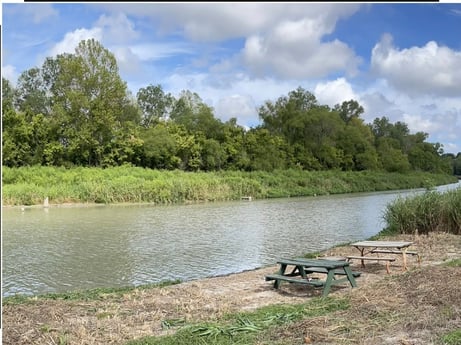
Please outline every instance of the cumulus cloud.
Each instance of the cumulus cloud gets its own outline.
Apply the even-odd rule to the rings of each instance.
[[[82,29],[77,29],[72,32],[66,33],[63,39],[59,42],[51,49],[50,54],[53,56],[60,54],[67,53],[74,53],[75,49],[82,40],[93,39],[101,41],[102,37],[102,32],[101,28],[94,28],[90,29],[80,28]]]
[[[231,118],[236,118],[238,123],[243,123],[248,124],[254,122],[257,117],[257,108],[253,99],[250,95],[245,95],[236,94],[224,97],[219,99],[215,107],[216,112],[223,121],[227,121]]]
[[[403,122],[407,123],[412,132],[422,131],[429,134],[428,142],[434,142],[444,143],[444,151],[454,153],[461,152],[461,148],[456,141],[459,140],[459,133],[461,133],[461,110],[457,109],[453,109],[451,110],[447,110],[435,113],[421,114],[422,113],[414,114],[404,114],[403,118]]]
[[[152,24],[152,31],[157,34],[164,33],[181,35],[196,42],[215,42],[229,39],[242,38],[245,43],[241,56],[250,71],[258,77],[268,72],[275,76],[300,80],[304,78],[321,77],[332,73],[345,71],[353,76],[361,60],[347,44],[338,40],[324,41],[326,36],[334,31],[337,21],[353,14],[360,8],[360,4],[302,4],[290,3],[286,4],[276,3],[214,3],[172,4],[163,3],[150,6],[143,4],[120,4],[102,5],[106,10],[121,11],[130,15],[146,17]]]
[[[16,70],[16,67],[12,65],[4,65],[6,66],[2,66],[2,71],[1,73],[3,78],[7,79],[9,81],[14,84],[15,84],[16,81],[18,77],[18,74]]]
[[[391,35],[386,34],[382,38],[380,42],[375,45],[372,51],[371,64],[373,71],[379,76],[387,79],[389,83],[398,89],[410,95],[416,96],[421,94],[454,97],[459,97],[461,90],[461,51],[456,51],[444,46],[440,46],[432,40],[422,47],[414,47],[400,50],[393,45],[393,40]]]
[[[314,90],[314,94],[320,104],[324,104],[332,107],[337,104],[341,104],[342,102],[351,100],[355,100],[360,103],[360,97],[356,94],[354,92],[350,83],[344,78],[339,78],[335,80],[317,84]]]
[[[129,20],[125,14],[121,13],[115,13],[114,15],[108,16],[104,14],[98,19],[94,25],[95,28],[100,28],[103,33],[104,42],[107,44],[114,44],[128,43],[133,41],[137,39],[140,35],[138,31],[136,31],[135,27],[132,21]]]
[[[284,21],[296,21],[306,18],[322,18],[323,27],[327,32],[331,32],[337,20],[352,15],[363,5],[357,4],[333,4],[325,3],[321,4],[303,3],[245,3],[168,3],[146,4],[123,4],[111,3],[110,5],[102,3],[97,5],[109,11],[119,11],[131,15],[140,16],[150,19],[154,27],[158,27],[165,33],[179,32],[191,39],[199,41],[217,41],[249,36],[269,30],[275,25]]]

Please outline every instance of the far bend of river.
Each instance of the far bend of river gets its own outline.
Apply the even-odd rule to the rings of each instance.
[[[27,208],[23,210],[19,208],[2,209],[3,243],[2,261],[3,265],[2,292],[4,297],[19,293],[33,295],[52,292],[61,292],[100,287],[134,286],[178,279],[185,281],[238,272],[275,264],[276,260],[283,257],[292,257],[326,249],[339,244],[367,238],[377,233],[385,226],[382,216],[388,203],[400,196],[423,192],[423,190],[347,194],[329,196],[207,203],[190,205],[156,206],[149,205]],[[440,191],[459,187],[461,183],[438,187]]]

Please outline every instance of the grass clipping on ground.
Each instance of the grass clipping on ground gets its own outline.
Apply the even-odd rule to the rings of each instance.
[[[241,273],[189,282],[165,287],[148,289],[135,289],[120,295],[113,294],[102,295],[96,300],[56,300],[32,298],[25,304],[3,304],[3,344],[123,344],[128,341],[148,336],[159,336],[173,333],[177,328],[162,327],[166,322],[195,323],[203,321],[215,321],[229,313],[255,310],[260,307],[275,304],[296,304],[305,303],[307,299],[321,296],[321,289],[284,283],[279,290],[274,290],[271,283],[264,280],[264,275],[275,272],[276,266]],[[411,248],[418,251],[423,259],[420,267],[414,257],[408,259],[409,271],[403,273],[400,259],[391,264],[391,274],[387,275],[384,263],[367,263],[365,268],[360,267],[359,262],[353,263],[353,269],[361,271],[363,275],[357,279],[358,288],[351,289],[347,284],[333,288],[329,296],[346,297],[350,300],[350,308],[321,316],[308,318],[273,328],[258,337],[258,344],[380,344],[419,345],[442,344],[439,339],[448,332],[461,328],[461,266],[447,266],[445,262],[461,259],[461,237],[443,233],[434,233],[427,236],[416,236],[402,235],[386,238],[390,240],[409,240],[415,242]],[[320,254],[330,256],[357,254],[356,249],[350,246],[339,246]]]

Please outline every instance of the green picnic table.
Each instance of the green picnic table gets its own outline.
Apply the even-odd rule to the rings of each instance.
[[[357,287],[354,275],[355,276],[359,276],[360,272],[352,272],[349,262],[345,261],[341,261],[318,259],[311,259],[298,258],[294,259],[280,259],[277,263],[279,266],[279,273],[266,275],[265,280],[268,281],[274,281],[274,288],[278,289],[283,281],[286,281],[292,283],[297,283],[319,287],[323,287],[322,296],[327,296],[331,288],[331,286],[341,284],[348,281],[352,287]],[[313,273],[325,274],[326,276],[325,280],[317,279],[310,276]],[[287,269],[292,266],[291,270]]]

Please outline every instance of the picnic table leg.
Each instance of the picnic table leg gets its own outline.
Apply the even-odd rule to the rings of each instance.
[[[355,279],[349,266],[344,266],[344,270],[350,283],[352,287],[356,287],[357,285]]]
[[[280,267],[279,272],[279,273],[277,274],[284,275],[285,271],[287,267],[287,264],[283,264],[283,262]],[[274,282],[274,288],[277,289],[279,288],[282,281],[278,279],[277,278]]]
[[[322,296],[325,297],[327,296],[330,290],[334,276],[334,270],[332,269],[328,269],[328,273],[326,281],[324,287],[323,291]]]
[[[407,265],[407,258],[406,254],[407,248],[403,248],[402,250],[403,264],[403,269],[404,271],[408,270]]]
[[[360,252],[362,257],[364,256],[365,247],[361,248],[356,247],[358,248],[356,249],[359,249]],[[365,268],[365,263],[363,259],[361,259],[361,267],[364,268]]]

